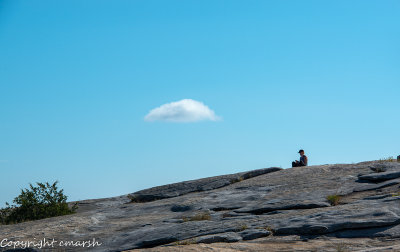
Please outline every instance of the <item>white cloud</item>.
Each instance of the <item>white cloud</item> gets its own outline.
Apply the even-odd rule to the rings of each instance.
[[[193,122],[207,120],[216,121],[220,119],[212,110],[201,102],[190,99],[185,99],[175,102],[168,103],[156,108],[151,110],[145,117],[145,121],[157,121],[180,122]]]

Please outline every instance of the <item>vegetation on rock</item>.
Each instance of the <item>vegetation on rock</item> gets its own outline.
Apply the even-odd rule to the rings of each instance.
[[[380,159],[379,161],[382,162],[396,162],[397,160],[392,157],[394,156],[388,156],[390,157]]]
[[[211,220],[211,215],[207,212],[203,212],[201,213],[197,213],[196,215],[189,217],[184,217],[182,218],[184,222],[191,221],[198,221],[207,220]]]
[[[328,202],[333,206],[335,206],[339,204],[340,202],[341,197],[340,196],[335,194],[336,195],[328,195],[327,198]]]
[[[7,201],[5,208],[0,209],[0,224],[12,224],[26,221],[42,219],[57,216],[75,213],[77,208],[76,203],[71,209],[67,203],[67,196],[64,196],[63,189],[59,190],[57,186],[58,181],[57,181],[50,185],[48,182],[44,183],[37,183],[37,187],[30,184],[30,189],[22,189],[19,196],[15,197],[13,201],[16,205],[10,205]]]

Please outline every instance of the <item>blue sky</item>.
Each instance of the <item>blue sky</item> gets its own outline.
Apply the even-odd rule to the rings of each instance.
[[[273,166],[289,167],[292,160],[298,158],[297,149],[304,148],[311,164],[348,163],[399,155],[400,35],[400,1],[234,1],[208,0],[154,1],[70,1],[2,1],[0,5],[0,166],[2,177],[0,203],[11,200],[31,182],[59,180],[70,200],[117,196],[153,186],[185,180]],[[201,102],[222,119],[196,122],[168,122],[143,120],[152,109],[184,99]]]

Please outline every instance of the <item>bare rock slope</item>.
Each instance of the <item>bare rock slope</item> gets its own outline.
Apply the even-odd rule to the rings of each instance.
[[[76,214],[5,226],[0,226],[0,234],[10,240],[29,240],[47,238],[69,241],[82,241],[95,239],[102,244],[94,247],[64,247],[63,250],[120,251],[135,249],[155,251],[237,251],[241,250],[254,251],[339,251],[339,245],[352,250],[372,251],[397,250],[400,243],[400,163],[392,162],[365,162],[356,164],[342,164],[313,166],[287,169],[269,168],[184,182],[152,188],[127,195],[105,199],[87,200],[78,202],[79,210]],[[334,199],[330,202],[328,196]]]

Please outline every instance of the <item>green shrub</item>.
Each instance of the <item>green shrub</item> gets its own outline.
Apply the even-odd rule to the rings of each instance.
[[[238,226],[238,230],[241,231],[243,231],[247,229],[249,227],[245,224],[241,224]]]
[[[237,183],[243,181],[244,179],[244,178],[240,176],[241,177],[232,178],[230,181],[231,184]]]
[[[335,194],[336,195],[328,195],[327,198],[326,198],[331,205],[334,206],[338,205],[340,202],[341,198],[340,196]]]
[[[275,231],[272,227],[268,226],[264,228],[266,229],[264,230],[270,231],[272,235],[276,232]]]
[[[263,227],[256,227],[256,229],[261,229],[269,231],[271,234],[272,236],[275,232],[275,230],[270,226],[267,226]]]
[[[137,198],[133,195],[128,195],[127,197],[129,198],[131,203],[135,203],[139,202]]]
[[[198,221],[207,220],[211,220],[211,215],[207,212],[200,212],[202,213],[197,213],[196,215],[189,217],[184,217],[182,218],[184,222],[191,221]]]
[[[76,204],[70,209],[66,201],[68,197],[63,194],[63,189],[58,190],[57,186],[58,180],[51,185],[48,182],[44,183],[37,183],[37,187],[30,184],[30,189],[22,189],[20,195],[16,197],[13,201],[16,205],[11,205],[6,202],[6,207],[1,209],[0,210],[0,224],[12,224],[32,220],[36,220],[51,217],[75,213],[77,208]]]

